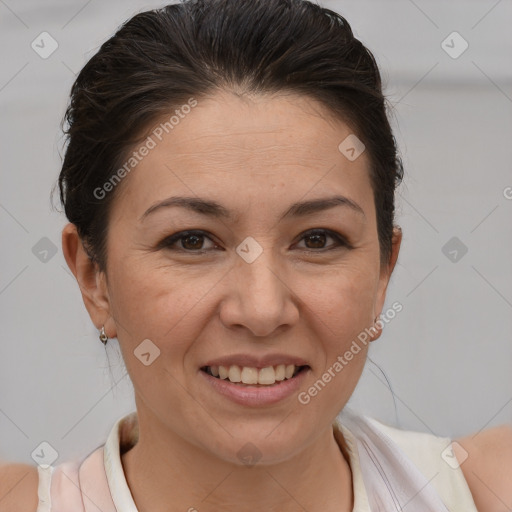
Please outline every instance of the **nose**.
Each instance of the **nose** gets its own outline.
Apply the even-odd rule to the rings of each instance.
[[[248,263],[241,258],[235,262],[235,267],[229,274],[229,282],[227,294],[221,304],[220,311],[220,317],[223,324],[228,328],[246,328],[255,336],[263,337],[272,335],[276,331],[294,325],[299,317],[298,300],[289,283],[286,274],[273,260],[270,249],[262,253],[254,262]]]

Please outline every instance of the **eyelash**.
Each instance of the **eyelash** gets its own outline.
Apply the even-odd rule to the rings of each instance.
[[[167,248],[165,249],[191,254],[203,254],[214,249],[208,249],[190,250],[182,248],[177,248],[171,247],[177,242],[189,236],[194,235],[210,239],[215,245],[215,243],[206,232],[199,230],[189,230],[176,233],[164,239],[158,244],[157,249]],[[311,230],[304,232],[299,240],[300,241],[309,236],[320,234],[333,238],[337,243],[332,246],[317,249],[303,248],[304,251],[317,253],[324,252],[344,247],[348,249],[353,249],[352,245],[341,235],[331,230],[315,228]]]

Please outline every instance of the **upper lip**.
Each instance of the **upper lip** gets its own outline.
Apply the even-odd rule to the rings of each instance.
[[[234,354],[230,356],[220,357],[209,361],[202,365],[201,368],[208,366],[223,366],[228,367],[234,365],[249,367],[260,369],[271,366],[274,366],[282,364],[288,365],[292,364],[296,366],[307,366],[308,364],[304,359],[295,356],[283,354],[270,354],[259,357],[246,354]]]

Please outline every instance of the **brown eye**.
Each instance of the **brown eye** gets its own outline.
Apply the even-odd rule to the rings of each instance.
[[[323,233],[315,233],[304,237],[305,240],[310,242],[309,246],[306,241],[306,246],[309,248],[323,248],[325,244],[327,236]]]
[[[181,244],[184,249],[191,250],[197,250],[202,248],[204,241],[204,237],[201,235],[191,234],[193,235],[188,235],[181,238]]]
[[[333,231],[322,229],[316,229],[303,234],[299,243],[304,242],[304,246],[300,247],[303,249],[319,249],[317,252],[340,248],[353,248],[344,237]],[[329,238],[335,242],[328,245],[326,245]]]
[[[211,238],[201,231],[182,231],[170,236],[160,242],[157,247],[159,249],[164,249],[192,253],[197,253],[201,254],[214,249],[220,249]]]

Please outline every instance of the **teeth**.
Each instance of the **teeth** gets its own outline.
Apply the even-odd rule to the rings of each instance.
[[[241,372],[239,367],[237,366],[233,365],[229,367],[228,376],[228,378],[231,382],[236,383],[241,382]]]
[[[212,375],[223,380],[227,379],[231,382],[252,385],[260,384],[261,385],[271,385],[283,380],[292,378],[295,373],[299,368],[292,364],[288,365],[281,364],[274,367],[272,366],[266,367],[259,370],[253,367],[241,367],[237,365],[226,367],[221,365],[208,367]]]
[[[258,384],[259,376],[259,372],[256,368],[244,367],[242,368],[241,373],[238,366],[231,366],[229,373],[229,380],[232,382],[238,382],[242,381],[245,384]],[[234,381],[231,377],[231,373],[236,367],[236,374],[240,376],[240,378],[238,381]]]
[[[227,368],[223,366],[219,366],[218,368],[219,374],[219,378],[223,380],[228,378],[228,370]]]
[[[265,367],[260,370],[258,374],[258,382],[259,384],[270,385],[274,384],[276,380],[276,373],[273,367]],[[245,368],[244,371],[246,370]]]

